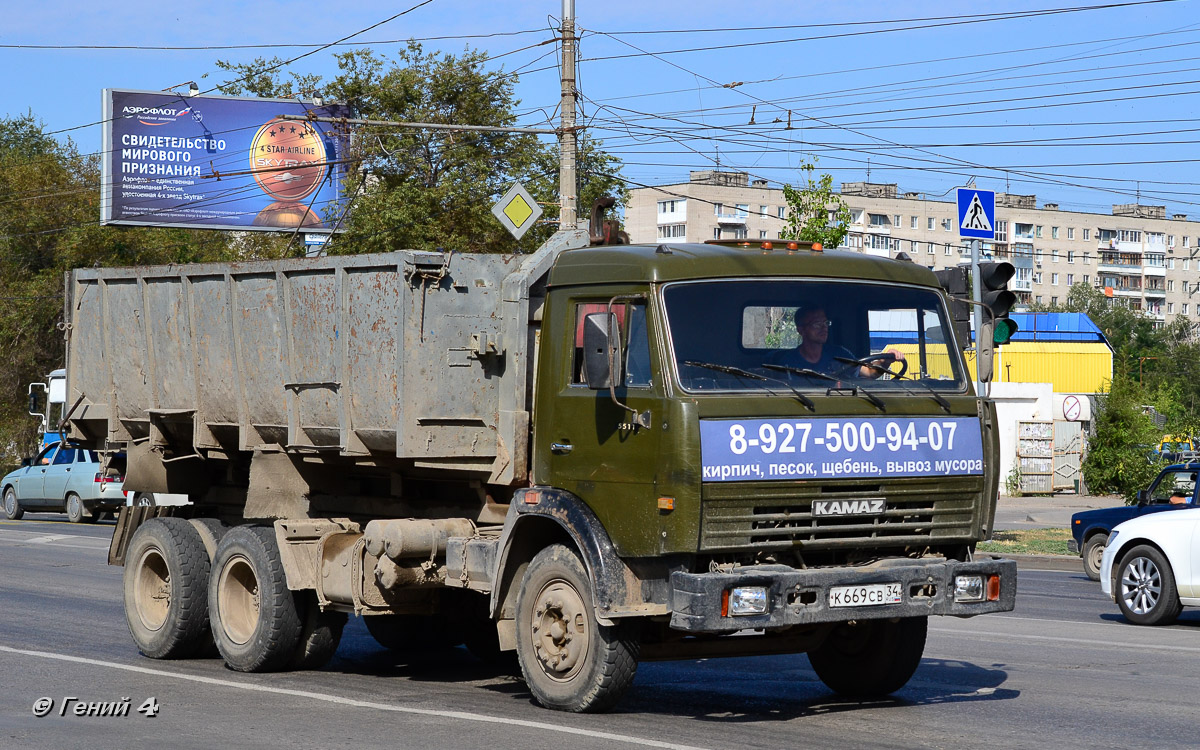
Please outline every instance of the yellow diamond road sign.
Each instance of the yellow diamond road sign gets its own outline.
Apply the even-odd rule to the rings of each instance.
[[[513,234],[515,238],[520,239],[537,221],[541,216],[543,212],[539,205],[520,183],[514,183],[501,199],[492,208],[492,212],[501,223]]]

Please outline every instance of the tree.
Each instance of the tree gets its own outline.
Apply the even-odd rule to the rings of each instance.
[[[383,126],[358,126],[355,131],[356,157],[369,176],[364,183],[347,186],[354,204],[342,223],[348,231],[331,244],[331,252],[376,252],[401,248],[426,249],[446,248],[464,252],[509,252],[533,249],[553,232],[554,226],[537,226],[518,244],[491,214],[491,207],[514,181],[521,181],[536,199],[546,204],[547,219],[557,216],[558,160],[556,146],[540,142],[535,135],[516,133],[453,132]],[[312,76],[293,76],[287,81],[274,69],[281,61],[259,59],[247,65],[218,64],[240,76],[225,93],[251,93],[262,96],[289,96],[320,90],[327,99],[349,102],[360,119],[508,127],[517,125],[516,77],[486,68],[488,57],[483,52],[468,50],[460,55],[428,51],[412,41],[389,61],[369,49],[337,54],[340,75],[327,82]],[[622,162],[602,150],[602,143],[584,137],[580,141],[577,171],[580,177],[580,214],[585,217],[595,196],[614,193],[622,205],[627,195],[617,175]]]
[[[66,271],[79,267],[174,263],[239,257],[258,252],[257,245],[231,245],[227,235],[197,230],[112,227],[100,227],[100,162],[97,155],[80,153],[73,141],[60,142],[45,133],[45,128],[33,114],[0,119],[0,302],[0,438],[0,464],[12,466],[33,447],[38,425],[26,412],[26,389],[29,382],[43,381],[48,372],[63,366],[64,338],[58,327],[63,315],[63,279]]]
[[[1084,477],[1090,490],[1104,493],[1113,492],[1123,495],[1127,502],[1134,502],[1138,490],[1147,488],[1160,469],[1160,464],[1151,460],[1150,454],[1162,433],[1141,407],[1147,403],[1144,388],[1129,377],[1129,372],[1118,372],[1114,376],[1109,393],[1100,397],[1093,423],[1093,434],[1088,443],[1089,448],[1082,467]]]
[[[821,243],[825,247],[831,248],[838,247],[846,237],[851,219],[849,208],[839,195],[832,191],[832,176],[826,173],[814,179],[815,163],[804,163],[799,167],[804,173],[804,184],[794,188],[786,183],[783,187],[784,197],[788,207],[786,225],[781,234],[781,238]]]

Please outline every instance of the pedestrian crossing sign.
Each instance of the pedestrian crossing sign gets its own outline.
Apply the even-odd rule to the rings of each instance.
[[[995,192],[972,188],[958,188],[957,193],[957,210],[960,236],[966,238],[994,240],[995,236]]]

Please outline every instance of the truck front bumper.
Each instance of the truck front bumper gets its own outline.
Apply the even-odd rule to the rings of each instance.
[[[939,558],[930,562],[908,559],[882,561],[868,566],[812,569],[797,569],[782,565],[766,565],[735,568],[728,572],[698,573],[675,572],[671,574],[671,628],[696,633],[726,633],[746,629],[766,629],[809,624],[936,615],[968,616],[1013,610],[1015,605],[1017,573],[1015,560],[988,560],[961,562]],[[866,606],[831,606],[831,589],[848,586],[869,586],[877,584],[901,584],[901,602]],[[737,616],[721,613],[729,591],[745,587],[765,587],[767,610],[764,614]],[[956,576],[983,576],[985,593],[982,601],[955,601],[954,593]],[[989,601],[987,581],[992,576],[999,577],[999,595]]]

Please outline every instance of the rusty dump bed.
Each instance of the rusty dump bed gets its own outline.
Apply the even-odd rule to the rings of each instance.
[[[526,477],[534,332],[531,320],[539,316],[546,273],[562,249],[587,245],[586,232],[562,233],[532,256],[405,252],[241,263],[75,270],[68,279],[66,304],[68,405],[77,405],[69,418],[74,436],[95,443],[149,443],[166,457],[185,457],[204,450],[241,451],[276,445],[295,453],[393,456],[431,467],[468,471],[503,485]]]

